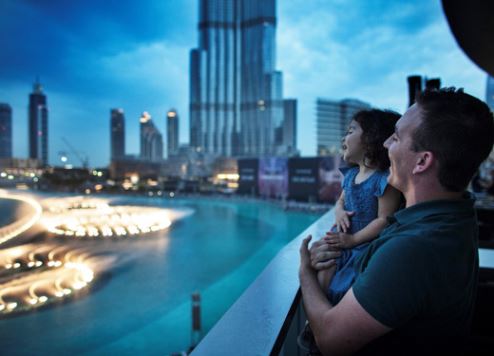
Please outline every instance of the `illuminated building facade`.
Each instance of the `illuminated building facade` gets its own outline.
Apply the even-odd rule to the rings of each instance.
[[[111,118],[110,119],[111,145],[111,161],[125,156],[125,122],[124,113],[122,109],[111,109],[110,114]]]
[[[0,103],[0,158],[12,158],[12,110],[10,105],[4,103]]]
[[[276,0],[200,0],[199,46],[191,51],[190,62],[190,138],[191,146],[199,151],[225,156],[257,156],[278,153],[282,148],[282,143],[275,133],[283,128],[282,72],[275,70],[275,62]]]
[[[174,109],[170,109],[167,114],[167,153],[168,157],[176,154],[179,146],[179,117],[177,111]]]
[[[29,158],[39,160],[44,167],[48,164],[48,115],[47,100],[42,90],[42,87],[38,80],[33,84],[33,91],[29,97]]]
[[[371,108],[370,104],[354,99],[347,99],[340,101],[331,100],[318,98],[316,102],[317,128],[317,145],[318,155],[329,155],[337,153],[341,147],[341,139],[345,134],[349,124],[354,114],[361,110],[367,109]]]
[[[140,119],[140,155],[141,159],[154,162],[158,162],[162,161],[163,157],[163,140],[161,134],[154,124],[150,116],[147,112],[143,112]]]

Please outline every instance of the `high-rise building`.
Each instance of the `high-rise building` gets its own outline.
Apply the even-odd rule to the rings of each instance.
[[[4,103],[0,103],[0,158],[12,158],[12,110],[10,105]]]
[[[317,145],[318,155],[327,155],[337,153],[341,147],[341,140],[348,128],[348,126],[354,114],[361,110],[367,109],[371,108],[370,104],[354,99],[347,99],[340,101],[331,100],[318,98],[316,102],[317,128]]]
[[[440,78],[435,78],[427,79],[426,77],[425,84],[425,89],[428,90],[432,90],[434,89],[439,90],[441,86],[441,82]]]
[[[110,114],[111,118],[110,120],[111,142],[111,160],[119,159],[125,157],[125,124],[124,111],[121,109],[111,109]]]
[[[154,124],[150,116],[147,112],[143,112],[140,119],[140,156],[142,160],[146,160],[156,162],[160,162],[163,158],[163,140],[161,134]]]
[[[283,99],[284,107],[283,135],[283,145],[287,148],[287,152],[295,152],[297,147],[296,139],[297,133],[297,99]]]
[[[408,90],[409,102],[408,107],[412,106],[415,102],[416,98],[419,96],[422,91],[422,77],[418,75],[412,75],[414,76],[409,76],[407,77],[408,85]]]
[[[190,145],[200,151],[226,156],[255,156],[278,153],[281,142],[276,137],[276,131],[283,128],[282,73],[275,69],[276,0],[200,0],[199,41],[198,48],[192,50],[190,58]]]
[[[492,111],[494,112],[494,78],[488,75],[487,77],[486,90],[486,102]]]
[[[37,79],[33,86],[33,91],[29,97],[29,158],[39,160],[45,167],[48,163],[48,112],[46,96],[44,94],[41,85]]]
[[[419,75],[415,75],[407,77],[408,85],[409,102],[409,106],[413,105],[422,92],[422,90],[427,90],[440,89],[441,85],[441,81],[440,78],[430,78],[432,79],[423,78]],[[424,89],[423,87],[423,83],[425,83]]]
[[[177,111],[174,109],[172,109],[167,112],[167,153],[168,157],[176,154],[179,146],[179,117]]]

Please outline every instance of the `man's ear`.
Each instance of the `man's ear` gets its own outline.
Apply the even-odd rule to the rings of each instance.
[[[429,151],[422,151],[424,152],[420,152],[415,165],[412,172],[414,174],[419,174],[424,172],[428,170],[433,165],[435,161],[435,157],[433,153]]]

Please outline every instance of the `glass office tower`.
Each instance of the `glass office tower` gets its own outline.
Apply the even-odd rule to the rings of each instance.
[[[48,112],[46,96],[44,94],[41,85],[37,79],[33,86],[33,91],[29,97],[29,158],[39,160],[44,167],[48,164]]]
[[[121,109],[111,109],[110,114],[111,118],[110,120],[111,142],[111,160],[122,158],[125,156],[125,124],[124,111]]]
[[[12,110],[9,104],[4,103],[0,103],[0,158],[12,158]]]
[[[275,70],[275,33],[276,27],[275,0],[200,0],[199,46],[191,51],[190,65],[190,141],[192,146],[198,150],[225,156],[258,156],[278,153],[281,143],[277,142],[275,132],[283,127],[282,72]]]

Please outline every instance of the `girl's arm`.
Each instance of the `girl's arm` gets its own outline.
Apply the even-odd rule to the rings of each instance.
[[[366,227],[354,234],[340,233],[327,233],[326,238],[332,246],[339,248],[351,248],[365,242],[367,242],[375,238],[383,230],[387,223],[387,217],[393,214],[398,209],[400,202],[400,192],[388,184],[385,190],[384,194],[378,198],[378,214],[377,218],[371,221]]]

